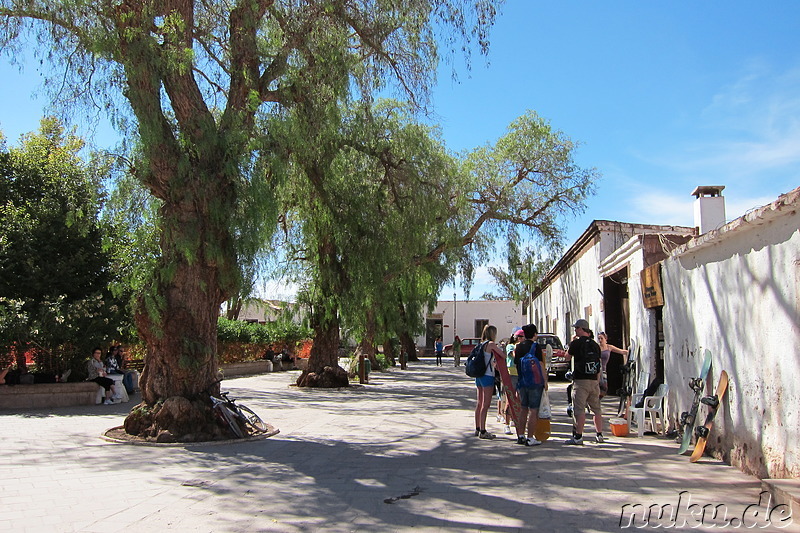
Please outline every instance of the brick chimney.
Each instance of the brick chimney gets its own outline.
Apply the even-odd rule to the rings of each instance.
[[[697,186],[691,194],[696,197],[694,204],[694,217],[695,225],[700,235],[720,227],[726,223],[725,212],[725,203],[724,198],[721,193],[725,186]]]

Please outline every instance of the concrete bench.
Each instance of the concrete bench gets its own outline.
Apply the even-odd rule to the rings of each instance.
[[[272,372],[274,367],[272,361],[263,360],[261,361],[255,361],[238,363],[222,364],[221,368],[223,375],[227,378],[260,374]]]
[[[99,386],[92,382],[77,382],[73,383],[64,383],[0,386],[0,409],[40,408],[61,407],[84,405],[94,405]]]

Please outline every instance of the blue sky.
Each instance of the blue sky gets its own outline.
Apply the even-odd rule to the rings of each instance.
[[[438,118],[450,149],[471,149],[502,136],[509,122],[531,108],[581,144],[576,158],[581,166],[598,168],[603,177],[583,216],[567,222],[567,241],[570,245],[595,218],[652,224],[694,225],[691,192],[698,185],[725,185],[727,220],[731,220],[800,186],[800,1],[741,2],[633,2],[539,2],[516,0],[507,2],[494,30],[488,64],[476,60],[472,71],[455,85],[444,74],[434,96]],[[471,296],[478,297],[489,279],[481,270]]]
[[[691,191],[698,185],[724,185],[728,221],[769,202],[800,185],[800,2],[790,0],[757,2],[733,0],[728,2],[562,1],[507,0],[492,33],[489,58],[473,57],[473,69],[468,73],[458,59],[454,64],[461,81],[453,83],[449,66],[443,66],[433,97],[435,115],[449,148],[457,152],[495,141],[513,120],[530,108],[581,144],[576,159],[583,167],[596,167],[603,176],[585,214],[567,222],[567,243],[573,242],[595,218],[639,223],[693,225]],[[45,99],[30,98],[39,83],[35,65],[28,65],[22,75],[3,58],[0,63],[0,127],[12,143],[20,134],[37,128]],[[479,271],[471,298],[492,289],[483,269]],[[109,146],[114,136],[101,128],[95,144]],[[454,292],[452,287],[444,289],[445,299]]]

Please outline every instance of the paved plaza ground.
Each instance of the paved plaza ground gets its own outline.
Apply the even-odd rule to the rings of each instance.
[[[599,532],[672,525],[677,530],[733,531],[742,517],[776,531],[776,521],[766,525],[763,511],[772,510],[766,501],[759,505],[761,482],[709,457],[697,465],[676,454],[675,442],[653,436],[642,438],[610,438],[603,445],[563,446],[571,427],[565,412],[565,382],[552,383],[553,438],[540,447],[519,447],[490,414],[489,427],[499,435],[493,442],[472,437],[475,386],[460,368],[434,366],[431,360],[412,364],[411,369],[371,374],[371,384],[346,390],[300,390],[290,385],[298,373],[284,372],[224,381],[224,387],[281,431],[269,439],[238,443],[160,447],[110,443],[100,438],[104,430],[119,425],[140,396],[133,396],[131,404],[1,412],[0,531],[29,532],[124,532],[382,531]],[[725,505],[729,527],[700,514],[716,505]],[[645,521],[646,508],[666,510],[659,523],[655,512]],[[797,524],[785,522],[783,531],[798,531]]]

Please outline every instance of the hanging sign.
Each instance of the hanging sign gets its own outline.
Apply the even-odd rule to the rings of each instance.
[[[652,308],[664,305],[663,288],[662,290],[660,271],[661,273],[661,263],[658,263],[646,268],[641,272],[641,280],[643,300],[645,308]]]

